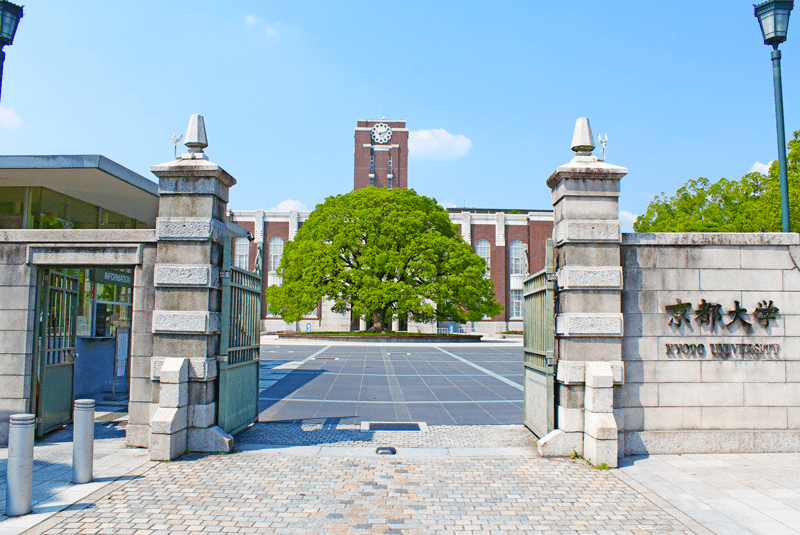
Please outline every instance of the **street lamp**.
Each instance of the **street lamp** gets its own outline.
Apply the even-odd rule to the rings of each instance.
[[[764,39],[764,43],[774,47],[771,55],[773,66],[773,72],[776,114],[778,142],[782,221],[783,232],[790,232],[790,227],[788,187],[786,160],[786,149],[780,60],[782,55],[778,49],[779,44],[785,41],[788,28],[790,13],[793,8],[794,0],[771,0],[754,6],[755,14],[759,21]]]
[[[1,91],[3,66],[5,58],[5,53],[2,49],[4,46],[12,44],[19,22],[23,15],[23,8],[5,0],[0,0],[0,89]]]

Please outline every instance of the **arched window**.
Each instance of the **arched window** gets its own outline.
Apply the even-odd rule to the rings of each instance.
[[[273,272],[277,271],[278,267],[280,264],[283,252],[284,242],[280,237],[272,237],[269,242],[269,254],[268,271]]]
[[[476,244],[475,248],[476,254],[484,260],[486,264],[486,272],[485,277],[489,278],[489,270],[491,266],[490,257],[490,243],[484,239],[480,239]]]
[[[510,246],[510,274],[524,274],[524,268],[525,264],[524,259],[524,246],[521,240],[514,240]]]

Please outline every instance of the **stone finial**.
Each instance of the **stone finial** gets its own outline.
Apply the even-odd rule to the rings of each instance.
[[[595,146],[591,129],[588,118],[584,117],[577,119],[572,142],[572,150],[582,156],[588,156],[594,150]]]
[[[195,158],[202,157],[203,149],[208,146],[206,130],[203,116],[198,114],[192,115],[187,129],[185,145],[189,151],[190,155]]]

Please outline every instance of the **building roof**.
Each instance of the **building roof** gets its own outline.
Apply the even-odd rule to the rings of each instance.
[[[0,186],[21,186],[44,187],[138,220],[154,226],[158,210],[158,184],[131,170],[101,155],[28,155],[26,156],[0,156]]]

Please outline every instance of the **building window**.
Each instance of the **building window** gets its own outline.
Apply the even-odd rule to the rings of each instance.
[[[373,186],[374,186],[374,177],[372,176],[370,176],[370,184],[368,185]]]
[[[247,270],[249,269],[249,256],[250,242],[246,237],[244,238],[236,238],[234,250],[234,265],[239,268]]]
[[[393,180],[391,176],[389,176],[388,179],[388,187],[390,190],[393,186],[392,185]]]
[[[374,155],[371,155],[370,158],[370,173],[373,174],[374,174]]]
[[[510,244],[510,274],[524,274],[524,247],[522,241],[516,240]]]
[[[268,271],[273,272],[277,271],[281,261],[284,245],[284,241],[279,237],[272,237],[269,242],[269,254]]]
[[[511,300],[511,318],[522,318],[523,312],[522,290],[510,290]]]
[[[488,241],[484,239],[482,239],[477,242],[475,248],[476,254],[484,260],[486,264],[486,271],[484,277],[489,279],[490,273],[490,245]]]
[[[389,156],[388,161],[388,173],[391,174],[392,174],[392,158],[393,157]]]

